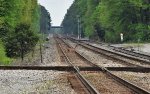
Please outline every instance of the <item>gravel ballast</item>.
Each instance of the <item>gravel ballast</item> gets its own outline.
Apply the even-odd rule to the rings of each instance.
[[[146,73],[134,72],[113,72],[114,74],[130,82],[136,84],[134,85],[138,85],[138,86],[143,88],[149,91],[150,91],[150,73]]]
[[[67,75],[71,74],[66,72],[61,72],[48,70],[46,71],[42,70],[38,71],[40,70],[0,70],[0,94],[76,94],[74,90],[72,88],[68,80],[68,79]],[[33,60],[35,62],[27,62],[26,64],[26,60],[24,63],[16,64],[19,65],[24,65],[24,66],[28,65],[35,66],[33,65],[44,66],[69,66],[66,64],[61,62],[57,47],[56,46],[56,42],[53,37],[53,35],[49,35],[49,41],[42,46],[43,63],[41,63],[40,58],[40,56]]]
[[[85,59],[87,59],[93,63],[99,65],[99,66],[108,67],[124,67],[127,66],[117,61],[113,60],[111,60],[105,57],[100,54],[94,52],[86,49],[78,45],[78,46],[74,43],[68,40],[66,42],[70,44],[74,49],[75,47],[75,50],[85,57],[87,58]]]
[[[58,50],[57,47],[56,42],[53,37],[53,35],[49,35],[49,39],[48,43],[45,44],[45,50],[43,54],[43,63],[40,65],[45,66],[69,66],[66,64],[61,62],[59,52],[58,54]]]
[[[50,71],[44,71],[28,70],[0,70],[0,94],[76,94],[68,82],[67,77],[63,76],[69,74],[64,72]]]
[[[92,83],[93,86],[102,94],[135,94],[135,92],[134,92],[121,84],[116,81],[107,75],[101,72],[93,73],[95,72],[82,72],[82,73],[89,82]]]

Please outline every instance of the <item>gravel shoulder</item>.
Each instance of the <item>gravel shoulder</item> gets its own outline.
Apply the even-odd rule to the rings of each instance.
[[[31,66],[37,66],[35,65],[42,66],[67,66],[66,64],[61,62],[59,52],[58,54],[57,44],[56,46],[56,41],[54,39],[53,35],[49,35],[49,41],[48,41],[42,45],[42,55],[43,63],[41,63],[40,49],[39,44],[36,46],[34,52],[31,52],[25,56],[23,61],[20,59],[15,60],[13,64],[12,62],[12,65],[16,65]]]
[[[134,84],[139,86],[149,91],[150,91],[150,73],[143,73],[129,72],[113,72],[114,74],[130,82],[134,83]]]
[[[61,60],[57,47],[56,42],[53,37],[53,35],[49,35],[49,40],[47,44],[44,46],[46,47],[44,52],[43,55],[43,64],[40,65],[44,66],[69,66],[66,64],[61,62]]]
[[[0,70],[0,94],[76,94],[76,92],[72,88],[68,79],[67,75],[70,75],[70,73],[64,72],[52,71],[30,70]],[[17,63],[14,63],[14,65],[21,65],[25,66],[28,65],[32,66],[36,65],[41,66],[69,66],[66,64],[61,62],[57,47],[56,48],[56,43],[52,35],[49,36],[49,41],[44,45],[43,54],[43,63],[40,62],[39,47],[37,51],[35,49],[36,57],[37,58],[32,58],[31,56],[27,57],[21,64],[19,59]],[[30,63],[29,57],[33,60]]]
[[[135,43],[132,43],[128,44],[112,44],[112,46],[119,47],[123,47],[129,49],[127,48],[133,47],[133,49],[137,52],[142,52],[146,54],[150,55],[150,48],[149,50],[150,46],[150,43],[139,43],[141,44]]]
[[[68,82],[67,77],[65,76],[63,76],[69,74],[65,72],[49,71],[44,71],[22,70],[0,70],[0,94],[75,94],[74,90],[73,90]]]
[[[115,60],[111,60],[105,57],[100,54],[98,54],[89,50],[86,49],[80,46],[79,45],[76,49],[78,52],[84,56],[89,60],[95,64],[96,64],[103,67],[124,67],[127,65],[124,65],[119,62]]]

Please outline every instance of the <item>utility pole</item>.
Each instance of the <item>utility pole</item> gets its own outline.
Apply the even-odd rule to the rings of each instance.
[[[81,34],[80,27],[80,17],[81,16],[77,15],[78,23],[78,39],[82,38],[81,37],[81,35],[80,32]]]
[[[79,37],[81,40],[81,19],[80,17],[79,29],[80,33],[79,32]]]
[[[138,40],[138,51],[140,51],[140,37]]]
[[[24,51],[23,46],[23,42],[22,40],[20,44],[21,46],[21,56],[23,62],[24,59]]]
[[[40,51],[41,63],[43,63],[43,59],[42,50],[42,45],[40,40]]]
[[[41,28],[40,26],[40,31],[42,34],[42,36],[40,38],[40,53],[41,63],[43,63],[43,59],[42,50],[42,45],[43,33]]]

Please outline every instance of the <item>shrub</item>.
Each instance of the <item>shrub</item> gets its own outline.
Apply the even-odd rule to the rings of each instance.
[[[14,32],[8,35],[7,39],[6,39],[7,41],[5,45],[6,47],[7,55],[10,57],[16,57],[21,56],[21,52],[26,53],[31,50],[33,49],[33,48],[36,44],[38,40],[38,35],[33,31],[31,31],[30,26],[29,24],[25,23],[21,23],[17,25]]]

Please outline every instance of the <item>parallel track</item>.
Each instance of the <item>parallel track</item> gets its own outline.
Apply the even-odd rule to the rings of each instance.
[[[108,46],[114,49],[113,50],[123,53],[133,56],[144,59],[148,61],[150,61],[150,55],[145,54],[133,51],[128,50],[123,48],[111,46]]]
[[[88,41],[90,40],[86,41],[90,43],[95,43],[101,45],[105,45],[106,46],[107,44],[107,47],[111,48],[116,51],[127,54],[133,56],[144,59],[148,59],[146,60],[150,61],[150,55],[142,52],[137,52],[133,50],[135,49],[128,50],[122,47],[116,47],[109,44],[108,44],[101,42]]]
[[[150,92],[138,86],[123,79],[111,73],[107,68],[103,67],[96,66],[99,68],[101,68],[101,70],[112,78],[120,83],[125,86],[129,88],[139,94],[150,94]],[[71,46],[69,44],[66,45]],[[60,37],[59,39],[61,39]],[[65,41],[64,43],[66,43]],[[83,58],[84,58],[84,57],[83,56]]]
[[[148,61],[150,61],[150,55],[142,52],[137,52],[133,50],[135,49],[128,50],[122,47],[117,47],[110,45],[112,44],[107,44],[102,42],[98,42],[87,40],[86,41],[90,43],[94,43],[98,44],[102,46],[104,45],[116,51],[127,54],[133,56],[144,59]],[[75,40],[77,39],[73,38],[71,38]]]
[[[133,71],[146,72],[150,72],[150,68],[138,67],[124,67],[120,68],[116,67],[117,68],[113,67],[105,67],[105,68],[97,66],[98,65],[92,64],[90,65],[93,67],[87,67],[75,66],[71,63],[69,59],[62,49],[61,49],[63,53],[65,56],[66,60],[69,65],[70,66],[56,66],[52,67],[46,66],[0,66],[0,69],[5,70],[51,70],[68,71],[73,71],[81,81],[86,88],[87,88],[90,93],[91,94],[99,94],[99,92],[84,78],[80,73],[80,71],[103,71],[103,72],[111,77],[117,81],[121,83],[132,90],[138,93],[139,94],[150,94],[150,92],[145,90],[145,89],[139,87],[123,79],[118,77],[110,72],[111,71]],[[86,58],[79,54],[79,55],[85,59],[86,59]],[[61,48],[60,42],[59,44],[60,48]]]
[[[106,49],[99,47],[94,46],[89,43],[87,43],[73,39],[71,37],[71,40],[81,46],[86,48],[95,52],[97,52],[104,55],[112,58],[118,60],[123,62],[121,63],[123,63],[129,66],[134,66],[139,67],[150,66],[150,61],[148,60],[143,59],[138,57],[133,56],[123,53],[118,53],[118,52],[107,49]],[[128,62],[125,61],[121,59],[116,57],[116,56],[120,56],[131,60],[134,60],[140,63],[141,64],[135,64]],[[110,55],[108,54],[105,53],[110,53]]]

